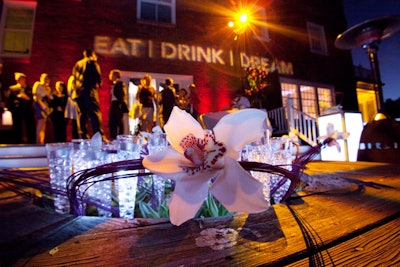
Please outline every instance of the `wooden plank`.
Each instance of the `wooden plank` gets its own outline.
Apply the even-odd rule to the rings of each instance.
[[[359,260],[351,255],[358,256],[348,251],[350,247],[354,251],[354,240],[367,237],[375,240],[360,247],[377,246],[373,243],[379,244],[383,257],[380,261],[386,263],[398,262],[398,256],[391,247],[398,247],[398,228],[393,228],[392,222],[398,222],[400,210],[400,167],[395,165],[368,163],[349,163],[311,162],[307,173],[312,176],[308,177],[309,187],[296,198],[292,198],[288,204],[279,204],[260,214],[239,214],[229,217],[192,220],[179,227],[169,224],[167,219],[156,220],[142,219],[129,220],[116,218],[102,221],[92,221],[94,217],[78,217],[61,225],[49,225],[42,234],[33,235],[35,247],[25,247],[13,260],[16,266],[68,266],[72,265],[89,266],[109,265],[118,266],[200,266],[281,266],[291,264],[307,264],[310,257],[310,251],[323,254],[328,250],[331,254],[333,263],[344,266],[363,265],[374,261],[378,254],[365,252]],[[381,237],[388,224],[392,238]],[[11,244],[9,249],[15,248],[16,244]]]
[[[288,266],[292,267],[315,266],[400,266],[400,218],[396,218],[385,223],[379,224],[375,227],[348,240],[331,247],[321,250],[305,259],[299,261]]]

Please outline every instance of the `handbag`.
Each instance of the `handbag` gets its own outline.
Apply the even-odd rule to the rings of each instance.
[[[142,116],[143,112],[142,107],[143,109],[143,105],[139,102],[138,102],[134,104],[131,109],[129,113],[129,116],[133,119],[140,118]]]
[[[12,115],[10,111],[5,108],[4,109],[2,113],[1,124],[3,126],[12,126],[13,124]]]

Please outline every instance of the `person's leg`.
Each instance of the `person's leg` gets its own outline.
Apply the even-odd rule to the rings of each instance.
[[[100,133],[104,141],[108,141],[104,134],[104,132],[102,128],[102,115],[101,113],[99,99],[97,89],[93,89],[91,93],[89,98],[87,100],[87,108],[88,116],[91,122],[93,133],[94,135],[97,131],[98,132]]]
[[[116,118],[115,113],[115,105],[113,102],[110,107],[109,116],[109,127],[110,137],[112,140],[116,139],[116,137],[118,133],[118,118]]]
[[[46,120],[42,118],[37,120],[36,131],[36,143],[39,144],[44,144],[45,139],[46,127]]]
[[[119,134],[123,134],[124,132],[124,128],[123,117],[121,116],[119,116],[118,120],[117,129],[117,133]]]
[[[72,139],[79,139],[80,137],[80,131],[78,127],[78,125],[79,119],[73,119],[71,120],[72,128]]]
[[[33,110],[31,111],[26,111],[25,114],[24,123],[25,121],[25,129],[26,133],[27,141],[29,144],[35,144],[36,142],[36,121],[35,116]]]
[[[17,109],[16,111],[12,112],[13,126],[12,124],[13,136],[14,142],[17,144],[23,143],[23,137],[22,133],[23,129],[22,124],[23,126],[23,121],[20,113]]]
[[[130,131],[129,126],[129,114],[127,113],[123,113],[122,121],[123,127],[123,133],[121,134],[129,134]]]
[[[80,111],[79,113],[79,117],[77,120],[78,125],[79,123],[80,131],[80,138],[84,138],[84,139],[88,138],[87,133],[86,125],[87,119],[87,108],[86,103],[85,96],[80,96],[76,101],[78,105]]]

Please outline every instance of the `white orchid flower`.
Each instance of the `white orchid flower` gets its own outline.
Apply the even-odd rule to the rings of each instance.
[[[231,212],[239,212],[257,213],[266,210],[269,206],[263,195],[262,189],[263,185],[242,168],[237,161],[240,151],[246,144],[258,140],[263,136],[266,113],[256,109],[245,109],[224,116],[213,129],[214,135],[206,132],[196,120],[187,112],[174,107],[169,120],[164,127],[170,146],[144,158],[143,165],[152,172],[166,179],[173,179],[176,183],[174,191],[169,202],[171,224],[179,225],[194,217],[207,197],[208,191]]]
[[[334,146],[337,148],[338,152],[341,152],[341,147],[339,143],[336,141],[341,139],[343,140],[347,140],[350,135],[350,133],[348,132],[340,132],[334,129],[334,125],[332,123],[328,123],[327,126],[327,134],[323,136],[319,136],[317,139],[321,142],[327,140],[329,140],[328,144],[327,142],[328,147],[330,147]]]

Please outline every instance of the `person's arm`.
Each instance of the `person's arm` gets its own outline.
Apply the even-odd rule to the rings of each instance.
[[[76,63],[73,68],[72,73],[75,79],[75,88],[78,90],[82,88],[83,82],[83,74],[86,66],[86,62],[88,61],[81,60],[77,62]]]
[[[116,97],[119,104],[120,104],[124,103],[125,99],[125,96],[124,85],[122,81],[117,81],[114,86],[113,92],[115,96]]]
[[[139,101],[140,99],[140,95],[142,88],[142,86],[140,86],[139,85],[138,90],[136,94],[135,99]]]
[[[98,76],[97,79],[97,83],[99,89],[102,85],[101,70],[100,66],[96,60],[95,63],[95,64]]]

